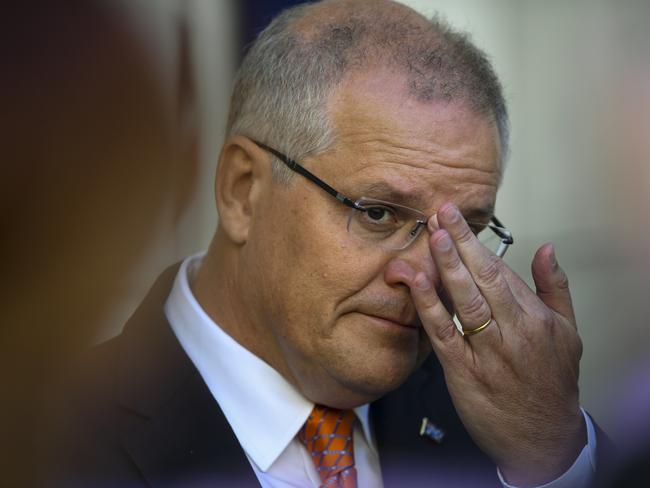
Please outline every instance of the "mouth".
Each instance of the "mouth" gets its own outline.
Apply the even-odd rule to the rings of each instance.
[[[397,327],[402,329],[411,330],[417,330],[420,326],[419,320],[405,320],[400,318],[377,315],[369,313],[357,312],[361,315],[368,318],[372,321],[379,325],[386,327]]]
[[[379,297],[373,297],[354,304],[346,310],[346,313],[351,313],[362,317],[365,322],[370,322],[374,325],[380,327],[389,332],[401,331],[411,333],[422,328],[420,319],[412,303],[406,297],[383,296]]]

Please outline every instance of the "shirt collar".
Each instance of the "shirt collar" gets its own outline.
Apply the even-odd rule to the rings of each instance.
[[[204,311],[194,297],[189,284],[193,274],[200,268],[204,252],[186,259],[181,265],[170,295],[165,305],[165,313],[172,329],[218,403],[243,449],[262,471],[266,471],[286,448],[305,422],[314,405],[272,367],[239,344],[216,324]],[[369,422],[369,404],[355,408],[355,413],[361,424],[368,444],[372,446]]]

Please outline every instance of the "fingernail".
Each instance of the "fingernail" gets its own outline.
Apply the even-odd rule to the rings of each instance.
[[[424,273],[421,272],[416,275],[415,280],[415,285],[418,289],[422,290],[426,290],[430,288],[431,286],[430,282],[429,281]]]
[[[428,222],[428,226],[429,230],[433,233],[434,231],[439,229],[439,225],[437,215],[436,213],[429,218]]]
[[[441,231],[439,236],[435,239],[435,247],[441,251],[447,251],[451,248],[452,244],[451,239],[448,233]]]
[[[452,223],[457,221],[460,215],[456,207],[452,204],[448,204],[444,206],[443,207],[443,212],[447,220]]]
[[[554,245],[551,245],[550,259],[551,265],[554,270],[558,268],[558,264],[555,252],[555,248]]]

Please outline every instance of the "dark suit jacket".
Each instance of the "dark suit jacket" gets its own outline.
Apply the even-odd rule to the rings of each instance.
[[[95,348],[80,361],[76,369],[57,391],[47,409],[48,429],[41,463],[43,486],[259,486],[250,464],[218,405],[177,340],[162,311],[178,267],[174,265],[161,276],[119,336]],[[376,438],[385,486],[440,486],[447,487],[500,486],[494,466],[472,441],[456,414],[446,388],[441,369],[433,354],[402,386],[371,405],[370,417]],[[419,435],[421,420],[426,416],[447,434],[440,445]]]

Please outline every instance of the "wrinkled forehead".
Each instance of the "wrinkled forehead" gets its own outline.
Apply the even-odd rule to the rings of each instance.
[[[442,158],[440,162],[453,167],[456,163],[460,169],[469,166],[477,170],[488,172],[500,172],[501,150],[498,128],[493,115],[489,113],[478,113],[462,100],[452,101],[433,100],[421,101],[409,94],[407,77],[383,68],[352,73],[333,91],[328,100],[327,110],[335,132],[334,137],[337,144],[352,144],[391,143],[420,157],[434,156]]]
[[[311,168],[341,185],[340,190],[353,192],[351,196],[365,196],[386,199],[425,211],[432,210],[433,202],[454,201],[469,208],[490,210],[494,205],[496,190],[501,180],[498,130],[492,117],[476,113],[462,103],[435,101],[423,102],[410,97],[403,79],[391,73],[363,73],[348,79],[338,87],[328,101],[328,111],[334,131],[333,147],[327,152],[332,155],[325,164],[318,163]]]

